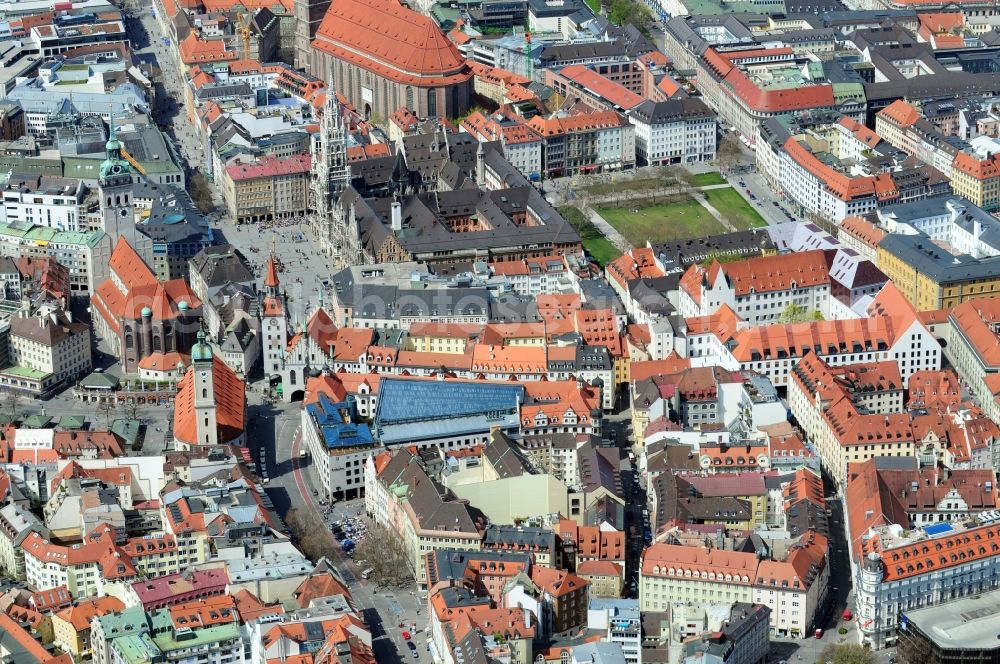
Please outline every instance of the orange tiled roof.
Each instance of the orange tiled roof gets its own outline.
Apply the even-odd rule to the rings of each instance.
[[[186,66],[198,63],[210,63],[232,61],[237,60],[240,56],[235,52],[227,49],[225,41],[221,39],[199,39],[198,34],[194,30],[178,46],[182,61]]]
[[[873,249],[877,247],[879,243],[887,234],[887,232],[860,216],[848,216],[841,222],[840,229]]]
[[[642,103],[644,98],[613,81],[582,65],[577,64],[564,67],[557,74],[578,84],[586,90],[624,110],[630,109]]]
[[[180,302],[186,302],[192,310],[200,307],[201,303],[185,279],[176,279],[160,283],[155,276],[125,239],[121,238],[112,253],[109,265],[111,271],[125,288],[123,292],[112,277],[99,284],[91,299],[99,315],[116,331],[120,329],[120,321],[124,319],[135,320],[140,319],[143,308],[150,307],[154,320],[172,320],[181,314]]]
[[[233,597],[228,594],[211,597],[173,605],[168,608],[175,628],[182,628],[197,629],[238,622],[239,618],[236,609],[236,605]]]
[[[974,155],[960,150],[955,156],[952,167],[978,180],[992,179],[1000,176],[1000,154],[994,154],[984,159],[980,159]]]
[[[810,587],[819,576],[825,566],[829,543],[826,537],[810,529],[790,549],[784,561],[761,560],[756,577],[756,584],[765,587],[784,587],[804,590]]]
[[[576,573],[582,576],[601,576],[622,577],[624,572],[623,565],[609,560],[588,560],[578,563]]]
[[[625,554],[625,533],[618,530],[603,530],[598,526],[581,526],[569,519],[562,518],[559,522],[559,535],[562,540],[568,540],[574,544],[578,559],[586,558],[600,560],[624,560]]]
[[[473,357],[472,370],[476,372],[488,373],[539,374],[547,373],[547,363],[546,348],[542,346],[500,346],[485,344],[476,344],[473,350]]]
[[[836,320],[752,327],[739,330],[734,338],[736,342],[733,352],[734,357],[742,363],[752,361],[755,353],[762,359],[773,359],[778,357],[779,351],[783,351],[793,358],[803,356],[806,348],[812,351],[818,346],[821,354],[828,354],[830,347],[839,350],[842,343],[849,350],[856,344],[867,352],[876,349],[883,343],[886,349],[895,343],[899,335],[909,329],[909,321],[898,317],[876,316],[875,317],[850,320]]]
[[[796,163],[814,176],[827,187],[830,192],[842,200],[849,201],[875,194],[875,178],[871,176],[851,176],[836,170],[816,157],[810,149],[794,137],[788,137],[783,146],[786,152]]]
[[[715,260],[707,271],[696,264],[690,265],[681,282],[684,289],[695,287],[695,293],[700,293],[701,282],[705,280],[710,289],[713,285],[719,272],[725,275],[737,297],[744,297],[752,292],[759,293],[789,290],[793,288],[807,288],[830,283],[829,274],[824,250],[812,250],[801,252],[756,257],[732,262],[724,265]]]
[[[589,585],[588,581],[571,572],[542,565],[534,565],[530,571],[530,579],[545,592],[555,597],[560,597],[583,590]]]
[[[838,123],[853,134],[855,138],[869,147],[872,148],[876,147],[882,140],[876,133],[864,125],[847,116],[843,116]]]
[[[953,308],[950,317],[952,323],[971,346],[982,362],[988,366],[993,367],[1000,365],[1000,336],[995,331],[1000,323],[1000,298],[969,300]]]
[[[59,618],[71,624],[77,633],[90,629],[92,619],[111,613],[122,611],[126,608],[123,602],[117,598],[112,596],[101,597],[82,600],[75,606],[65,608],[56,614]]]
[[[40,664],[53,664],[57,661],[67,661],[72,664],[72,659],[68,657],[58,659],[51,654],[26,630],[5,613],[0,613],[0,630],[10,639],[17,642],[23,649],[26,655],[34,658],[34,661]]]
[[[216,419],[219,444],[228,443],[240,437],[244,431],[246,402],[244,382],[236,376],[235,372],[218,357],[212,356],[213,385],[215,393]],[[179,383],[174,405],[174,437],[178,440],[191,444],[198,444],[196,422],[194,384],[196,367],[191,366]]]
[[[158,351],[141,359],[139,363],[139,368],[143,370],[163,372],[166,371],[173,371],[177,369],[178,363],[182,363],[186,366],[190,364],[190,356],[186,354],[171,351],[166,353]]]
[[[635,248],[606,265],[606,274],[624,287],[631,280],[643,278],[656,278],[664,276],[664,272],[657,263],[652,249],[647,247]]]
[[[904,100],[898,99],[877,114],[893,121],[898,126],[904,128],[911,126],[920,119],[920,115],[916,108]]]
[[[307,608],[314,598],[322,598],[337,595],[343,595],[349,599],[351,595],[348,589],[344,586],[330,573],[324,573],[311,576],[301,582],[292,595],[300,608]]]
[[[908,393],[908,408],[925,408],[929,410],[946,410],[957,407],[962,401],[962,395],[961,386],[957,375],[951,370],[934,371],[930,370],[922,370],[913,373],[909,378],[907,387]]]
[[[723,579],[728,583],[740,585],[750,585],[755,581],[758,565],[756,553],[749,553],[670,544],[653,544],[642,553],[641,565],[642,575],[662,577],[675,576],[683,579],[687,570],[699,574],[705,572],[716,575],[716,579]]]

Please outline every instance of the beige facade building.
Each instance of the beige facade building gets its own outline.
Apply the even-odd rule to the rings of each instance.
[[[26,311],[21,311],[10,320],[10,360],[13,364],[45,375],[42,384],[51,388],[65,381],[82,377],[92,369],[89,327],[85,324],[72,321],[70,315],[59,310],[53,311],[31,315]]]
[[[254,163],[237,163],[227,166],[222,172],[221,178],[224,196],[229,213],[237,223],[243,223],[304,216],[310,208],[309,188],[311,161],[310,155],[299,155],[286,159],[266,156]]]

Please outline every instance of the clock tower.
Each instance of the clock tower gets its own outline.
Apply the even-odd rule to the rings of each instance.
[[[201,445],[218,445],[218,429],[216,415],[216,403],[214,385],[214,359],[212,347],[206,342],[206,336],[203,329],[197,333],[197,342],[191,349],[191,371],[194,371],[194,408],[196,421],[197,443]]]
[[[132,246],[136,246],[134,213],[133,206],[133,172],[129,163],[122,158],[113,116],[109,120],[109,138],[106,144],[106,159],[101,163],[98,181],[98,188],[102,213],[102,229],[114,238],[124,236]]]
[[[280,374],[284,366],[284,359],[288,339],[287,320],[285,312],[284,300],[281,294],[276,261],[272,253],[268,260],[264,285],[265,289],[263,304],[262,331],[264,340],[263,347],[263,360],[265,373],[269,377]]]

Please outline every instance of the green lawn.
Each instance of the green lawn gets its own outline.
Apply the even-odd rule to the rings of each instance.
[[[602,266],[621,255],[620,251],[606,238],[593,225],[583,214],[579,209],[573,206],[564,206],[557,209],[560,213],[580,235],[584,249]]]
[[[714,185],[725,184],[727,181],[719,172],[708,172],[706,173],[696,174],[692,176],[692,184],[697,187],[701,187]]]
[[[703,192],[708,202],[732,223],[737,229],[742,230],[759,227],[766,227],[768,224],[746,199],[738,192],[731,188],[711,190]]]
[[[600,15],[600,11],[601,7],[600,0],[585,0],[587,5],[595,15]]]
[[[682,196],[675,201],[647,207],[639,207],[637,213],[633,212],[634,207],[601,207],[596,210],[635,246],[645,246],[647,241],[654,243],[712,235],[726,232],[725,228],[699,203],[689,196]]]

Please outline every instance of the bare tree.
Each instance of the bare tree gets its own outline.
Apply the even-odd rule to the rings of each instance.
[[[139,419],[139,409],[137,400],[133,398],[127,398],[121,403],[121,408],[123,415],[126,419],[133,420]]]
[[[400,588],[412,579],[410,556],[402,539],[398,534],[383,526],[377,526],[371,530],[365,540],[358,544],[355,555],[357,560],[364,560],[364,566],[372,570],[369,577],[376,585],[387,588]]]
[[[286,514],[285,521],[300,550],[311,560],[315,562],[325,557],[331,560],[336,559],[336,554],[331,535],[322,521],[314,512],[305,509],[292,507]]]
[[[13,422],[17,420],[20,414],[20,396],[18,392],[12,389],[8,391],[4,397],[4,403],[6,412],[11,422]]]
[[[113,415],[117,409],[116,401],[113,399],[102,399],[98,404],[97,409],[99,413],[104,416],[106,429],[110,429]]]
[[[732,132],[724,132],[717,147],[716,160],[722,171],[728,171],[739,162],[743,155],[743,150],[742,145],[737,135]]]

